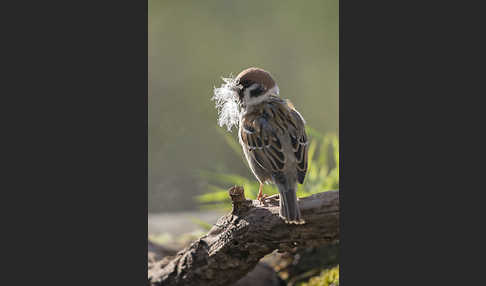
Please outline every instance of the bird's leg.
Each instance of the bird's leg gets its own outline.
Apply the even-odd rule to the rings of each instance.
[[[264,200],[267,196],[267,195],[262,193],[263,185],[264,184],[260,183],[259,192],[257,197],[257,201],[258,199],[262,204]]]

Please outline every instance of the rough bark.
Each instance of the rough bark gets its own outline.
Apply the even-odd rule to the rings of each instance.
[[[300,199],[299,204],[303,217],[307,222],[301,225],[287,224],[278,216],[278,200],[267,200],[265,206],[257,201],[245,200],[243,187],[233,187],[228,191],[233,203],[232,212],[220,218],[213,228],[205,235],[177,254],[169,263],[155,264],[149,269],[148,278],[150,285],[231,285],[253,269],[261,258],[277,249],[284,251],[297,246],[324,245],[339,241],[339,191],[328,191]]]

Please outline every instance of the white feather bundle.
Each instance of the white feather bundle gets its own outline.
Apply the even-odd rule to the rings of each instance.
[[[238,127],[239,122],[240,112],[239,101],[237,92],[235,90],[237,84],[234,78],[230,77],[221,79],[225,82],[218,88],[214,87],[214,95],[211,99],[215,102],[216,108],[218,111],[219,118],[218,119],[218,123],[221,128],[225,124],[230,132],[233,126]]]

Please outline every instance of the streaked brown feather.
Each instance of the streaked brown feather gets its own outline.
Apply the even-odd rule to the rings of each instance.
[[[252,112],[245,115],[242,119],[242,127],[240,135],[242,142],[249,152],[249,156],[253,160],[270,175],[276,173],[285,169],[287,160],[286,155],[283,151],[283,147],[278,136],[290,136],[294,153],[297,160],[297,175],[299,183],[303,183],[307,169],[307,137],[305,133],[304,121],[298,112],[294,109],[292,104],[276,97],[261,105]],[[267,180],[269,178],[258,178],[261,180]]]
[[[298,159],[297,170],[299,183],[303,184],[307,170],[308,166],[308,139],[305,130],[304,122],[300,114],[292,107],[290,112],[292,119],[295,123],[297,127],[294,134],[291,134],[291,138],[295,138],[296,141],[292,140],[293,146],[292,146],[296,153],[295,154]]]

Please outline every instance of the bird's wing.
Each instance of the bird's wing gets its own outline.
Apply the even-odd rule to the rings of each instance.
[[[303,184],[306,174],[308,166],[308,139],[307,135],[305,131],[305,122],[303,118],[297,110],[293,106],[289,101],[288,105],[290,109],[290,113],[296,124],[294,129],[290,130],[290,134],[292,146],[295,155],[297,159],[297,174],[299,183]]]
[[[289,136],[294,155],[297,160],[297,170],[298,181],[302,184],[304,180],[307,169],[307,138],[304,127],[305,123],[301,115],[290,104],[288,105],[284,102],[271,102],[263,105],[260,110],[244,117],[242,121],[241,136],[242,143],[247,150],[251,159],[263,169],[271,173],[276,173],[285,169],[289,154],[286,155],[283,149],[281,137]]]
[[[282,144],[277,132],[265,117],[266,116],[249,116],[244,118],[242,122],[241,134],[240,134],[242,143],[247,150],[250,158],[263,169],[269,173],[269,174],[283,170],[287,161],[287,159],[283,150]]]

